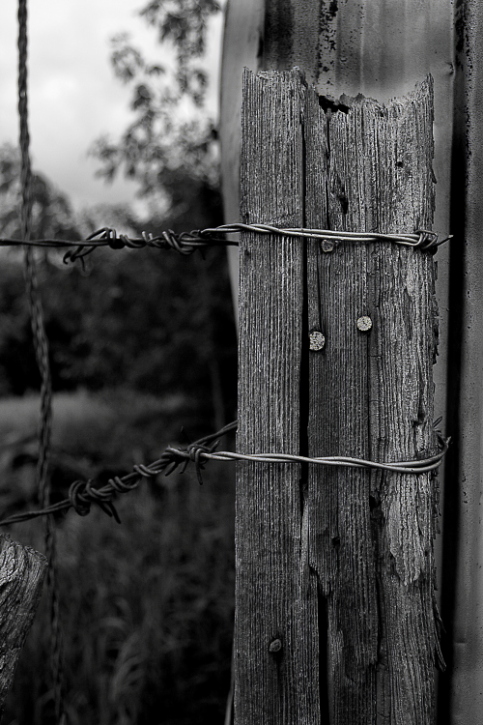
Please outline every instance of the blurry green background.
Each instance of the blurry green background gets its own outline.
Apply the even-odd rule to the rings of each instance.
[[[234,465],[213,463],[206,470],[201,488],[192,469],[142,482],[139,488],[117,500],[121,526],[98,509],[82,519],[72,511],[57,518],[61,620],[64,643],[64,682],[67,723],[108,725],[198,725],[224,722],[230,679],[234,583],[233,525],[234,519]],[[236,418],[236,333],[224,250],[211,248],[186,258],[166,250],[98,250],[87,258],[85,270],[80,263],[64,265],[59,251],[37,252],[37,267],[51,354],[54,395],[54,422],[50,470],[53,502],[65,497],[73,480],[92,478],[103,484],[110,476],[130,473],[134,464],[156,460],[169,443],[184,445]],[[149,4],[148,20],[175,52],[176,61],[170,74],[148,65],[125,37],[114,40],[112,56],[115,74],[131,87],[133,123],[119,139],[98,139],[91,148],[106,179],[123,172],[137,181],[142,206],[100,206],[74,211],[68,198],[33,164],[33,237],[81,239],[106,224],[133,236],[170,228],[178,232],[223,224],[219,185],[217,131],[203,105],[204,77],[196,62],[203,56],[207,19],[220,9],[213,1],[173,0]],[[23,275],[22,253],[2,248],[0,296],[0,509],[2,516],[35,507],[39,375],[36,368]],[[48,725],[53,722],[52,683],[48,664],[51,635],[48,599],[45,595],[21,657],[3,721],[7,725]],[[6,143],[0,147],[0,237],[19,237],[19,154]],[[42,520],[8,527],[13,538],[44,551]],[[186,103],[191,103],[196,113],[186,115]]]

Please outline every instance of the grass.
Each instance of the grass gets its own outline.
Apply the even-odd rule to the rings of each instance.
[[[71,512],[58,523],[59,572],[64,653],[65,706],[69,725],[198,725],[223,723],[226,699],[229,691],[234,579],[233,543],[234,473],[230,464],[216,464],[205,472],[203,488],[199,486],[193,470],[146,482],[116,504],[123,524],[119,525],[97,509],[84,519]],[[103,455],[111,470],[124,472],[134,455],[153,456],[168,443],[159,433],[173,428],[180,401],[163,401],[111,396],[93,399],[83,394],[56,398],[57,425],[53,441],[58,450],[99,470]],[[3,721],[7,725],[50,725],[52,718],[52,686],[48,667],[50,638],[48,604],[45,596],[23,651]],[[13,435],[11,420],[24,430],[36,420],[32,403],[7,401],[0,406],[0,435]],[[31,522],[12,527],[12,537],[42,550],[42,522]],[[15,474],[10,458],[4,465],[4,473]]]

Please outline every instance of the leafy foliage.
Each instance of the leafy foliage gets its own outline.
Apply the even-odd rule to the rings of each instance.
[[[209,18],[221,9],[217,0],[152,0],[139,12],[157,32],[160,42],[169,44],[175,55],[174,68],[147,61],[142,52],[133,46],[129,34],[122,34],[113,38],[112,62],[116,77],[132,87],[131,108],[135,118],[116,142],[105,136],[97,140],[92,149],[92,153],[103,164],[99,173],[109,179],[122,170],[126,175],[139,181],[141,195],[153,194],[161,188],[169,191],[172,187],[172,171],[179,170],[213,185],[217,184],[217,139],[212,120],[202,109],[207,85],[207,76],[200,59],[205,51],[207,30]]]
[[[75,219],[74,213],[68,198],[54,187],[50,181],[41,173],[35,172],[32,176],[31,185],[32,217],[33,227],[37,236],[43,238],[58,236],[58,238],[67,237],[73,239],[81,239],[81,233]],[[7,143],[0,146],[0,235],[5,238],[20,238],[20,217],[19,213],[20,203],[20,154],[16,148]]]
[[[176,50],[179,68],[186,68],[190,62],[198,58],[204,53],[206,45],[206,39],[207,21],[210,16],[220,11],[222,5],[216,0],[152,0],[141,10],[141,14],[147,19],[150,24],[157,27],[160,41],[171,40]]]

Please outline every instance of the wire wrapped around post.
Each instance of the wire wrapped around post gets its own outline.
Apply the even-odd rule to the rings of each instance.
[[[282,229],[272,225],[260,224],[233,223],[189,232],[176,233],[172,230],[166,230],[156,234],[145,232],[138,238],[119,233],[113,228],[106,226],[95,231],[84,240],[44,239],[23,240],[0,238],[0,245],[5,247],[26,244],[40,248],[67,249],[62,260],[67,264],[79,260],[83,262],[85,258],[97,249],[107,247],[113,250],[149,248],[163,250],[172,250],[184,256],[188,256],[209,246],[237,246],[238,242],[226,236],[250,231],[263,235],[276,234],[286,237],[297,238],[303,241],[320,240],[323,252],[333,251],[340,243],[362,244],[377,241],[402,245],[434,254],[439,246],[450,240],[451,236],[439,239],[437,233],[429,230],[417,230],[413,233],[388,234],[351,232],[321,229],[295,228]]]
[[[82,517],[90,513],[92,504],[99,506],[107,515],[111,516],[120,524],[120,519],[113,501],[117,495],[127,493],[137,488],[143,479],[153,479],[162,474],[168,476],[178,469],[184,472],[190,463],[194,464],[198,481],[202,485],[202,471],[207,461],[251,461],[259,463],[306,463],[319,466],[333,466],[359,468],[371,468],[377,470],[411,474],[419,474],[436,471],[446,454],[451,439],[445,439],[439,431],[434,430],[438,448],[437,452],[423,459],[408,461],[378,462],[345,456],[311,457],[276,453],[242,454],[235,452],[217,450],[221,437],[237,430],[237,422],[234,421],[215,433],[204,436],[185,448],[169,446],[165,449],[160,458],[149,464],[135,464],[131,473],[121,476],[113,476],[104,486],[95,486],[93,480],[78,480],[72,483],[69,489],[68,497],[45,508],[14,514],[0,521],[0,526],[6,526],[39,517],[64,512],[72,508]],[[433,425],[438,426],[439,420]]]

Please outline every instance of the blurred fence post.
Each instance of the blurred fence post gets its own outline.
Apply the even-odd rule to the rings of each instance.
[[[235,725],[290,725],[331,721],[332,725],[370,725],[378,713],[395,725],[435,725],[435,664],[439,648],[434,600],[435,489],[431,474],[400,474],[277,463],[238,465],[236,518]],[[314,456],[345,455],[381,461],[422,459],[434,453],[432,368],[436,351],[433,255],[389,243],[344,244],[326,251],[319,242],[246,233],[240,243],[239,393],[238,449],[242,453],[288,453]],[[307,87],[299,71],[246,73],[242,119],[241,214],[242,222],[393,233],[431,227],[434,201],[432,120],[433,110],[432,83],[427,78],[412,95],[383,106],[371,100],[346,98],[340,108]],[[311,349],[309,332],[324,336],[325,344]]]
[[[11,687],[16,665],[39,602],[42,585],[46,569],[46,561],[44,556],[30,548],[13,541],[7,535],[0,535],[0,716],[3,711],[6,698]]]

